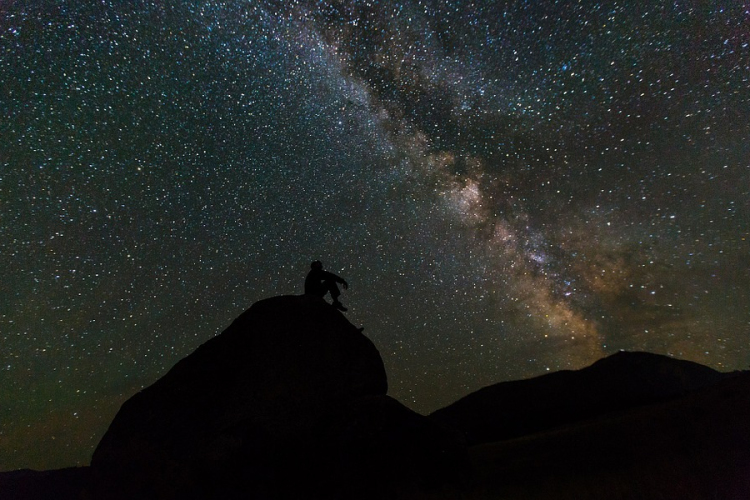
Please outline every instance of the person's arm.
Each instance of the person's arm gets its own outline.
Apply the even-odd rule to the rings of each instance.
[[[339,276],[329,272],[325,271],[325,278],[331,279],[338,283],[342,284],[342,285],[345,290],[348,289],[348,282]]]

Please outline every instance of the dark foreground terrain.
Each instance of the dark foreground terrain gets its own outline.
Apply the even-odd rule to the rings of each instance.
[[[738,500],[750,498],[750,373],[741,373],[691,394],[669,401],[617,412],[563,427],[505,441],[477,445],[469,449],[475,480],[471,498],[545,499],[717,499]]]
[[[482,389],[429,416],[418,415],[387,395],[387,378],[377,348],[340,313],[315,297],[287,296],[259,301],[222,333],[185,358],[156,383],[133,396],[122,407],[94,453],[91,466],[53,471],[15,471],[0,474],[0,499],[161,500],[326,498],[331,499],[750,499],[750,372],[724,374],[697,364],[648,353],[618,353],[580,371],[564,371],[527,380],[501,383]]]

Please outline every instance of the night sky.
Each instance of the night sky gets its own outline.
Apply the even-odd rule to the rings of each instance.
[[[417,411],[428,413],[488,384],[587,365],[620,349],[649,351],[696,361],[724,371],[750,368],[750,6],[740,1],[368,1],[3,1],[0,5],[0,443],[0,470],[84,465],[122,403],[214,335],[258,299],[300,292],[311,261],[317,259],[351,284],[342,297],[349,319],[375,343],[385,360],[391,395]]]

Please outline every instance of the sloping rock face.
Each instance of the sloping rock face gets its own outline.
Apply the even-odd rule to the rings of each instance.
[[[475,470],[474,480],[481,492],[476,498],[492,499],[521,498],[532,500],[545,499],[606,500],[665,500],[750,499],[750,372],[733,372],[725,375],[721,380],[677,398],[627,410],[520,439],[496,442],[474,447],[471,452]]]
[[[499,383],[479,390],[429,415],[436,421],[463,432],[470,445],[499,441],[527,435],[614,412],[676,398],[724,379],[728,375],[699,364],[645,352],[619,352],[578,371],[560,371],[531,379]]]
[[[346,498],[362,480],[386,482],[404,472],[368,466],[373,460],[354,461],[354,457],[374,453],[376,463],[398,463],[402,456],[436,470],[456,466],[452,461],[463,460],[461,442],[455,435],[386,396],[387,382],[382,360],[372,342],[321,298],[307,296],[285,296],[259,301],[234,321],[230,327],[178,363],[165,376],[124,403],[93,455],[91,496],[101,499],[306,498]],[[421,465],[410,465],[399,481],[413,485],[427,480]],[[362,493],[362,498],[373,492],[372,488]]]

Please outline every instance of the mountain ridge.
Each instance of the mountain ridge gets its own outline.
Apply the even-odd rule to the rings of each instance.
[[[431,413],[430,417],[444,424],[462,431],[471,445],[511,439],[632,407],[642,406],[678,397],[721,380],[728,375],[696,363],[651,353],[620,351],[579,370],[564,370],[527,379],[502,382],[485,387],[463,397],[451,404]]]

